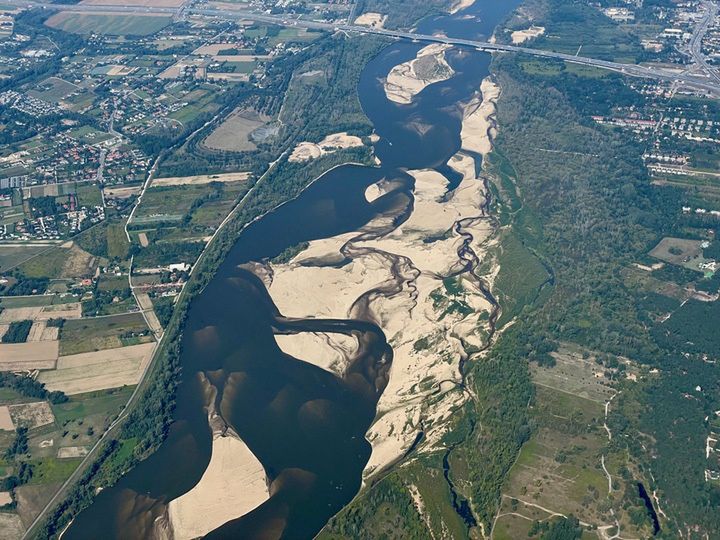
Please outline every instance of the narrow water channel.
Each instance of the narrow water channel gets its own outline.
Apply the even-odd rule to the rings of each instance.
[[[381,81],[393,66],[413,58],[422,45],[404,41],[390,46],[364,68],[359,87],[360,102],[381,138],[376,151],[383,164],[376,168],[347,165],[325,174],[297,198],[245,229],[206,289],[191,304],[182,345],[182,376],[170,435],[157,452],[123,477],[115,486],[100,493],[93,504],[76,518],[63,539],[151,537],[169,502],[190,490],[199,481],[209,462],[212,449],[212,434],[206,410],[210,384],[218,391],[214,403],[229,428],[236,432],[261,462],[272,485],[270,499],[250,513],[228,523],[209,534],[207,538],[310,538],[358,492],[371,447],[364,437],[375,416],[376,404],[385,386],[393,354],[380,327],[365,320],[287,320],[279,313],[261,280],[241,265],[273,256],[298,243],[357,230],[379,215],[397,215],[401,221],[412,206],[413,179],[404,170],[433,167],[448,175],[447,160],[460,149],[461,103],[469,100],[488,74],[490,55],[473,51],[449,51],[448,60],[456,73],[450,80],[430,86],[410,105],[399,106],[386,100]],[[357,336],[361,348],[343,379],[300,359],[281,353],[274,334],[299,331],[331,331]],[[443,32],[453,36],[478,39],[489,37],[497,24],[521,1],[478,0],[474,6],[456,15],[430,18],[419,26],[419,33]],[[367,187],[383,178],[397,181],[399,187],[389,195],[368,204],[364,194]]]

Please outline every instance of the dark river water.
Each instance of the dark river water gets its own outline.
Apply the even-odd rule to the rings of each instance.
[[[208,538],[312,538],[328,520],[353,498],[361,486],[361,474],[372,449],[364,437],[371,423],[392,362],[392,352],[381,329],[368,320],[285,320],[275,307],[261,280],[240,265],[277,255],[290,246],[359,229],[378,215],[394,214],[400,222],[412,207],[412,179],[404,169],[435,168],[457,180],[445,163],[460,147],[461,110],[459,103],[470,99],[488,72],[490,55],[473,51],[450,50],[447,59],[457,74],[448,81],[430,86],[405,107],[387,101],[380,80],[396,65],[412,58],[423,45],[404,42],[391,45],[365,67],[358,89],[362,104],[381,139],[376,148],[381,167],[343,166],[326,173],[295,199],[245,228],[208,287],[191,303],[182,345],[182,375],[171,432],[158,451],[123,477],[114,487],[101,491],[93,504],[76,518],[63,539],[152,538],[157,518],[164,516],[168,503],[191,489],[199,481],[210,460],[213,439],[206,408],[212,386],[218,391],[213,403],[227,425],[240,436],[263,465],[271,483],[269,500],[253,511],[209,533]],[[306,331],[337,332],[357,336],[361,347],[343,379],[311,364],[312,358],[296,359],[279,351],[274,334]],[[485,38],[521,0],[478,0],[476,5],[459,14],[428,19],[418,27],[421,33],[443,32],[454,37]],[[367,187],[383,178],[397,181],[397,189],[369,204],[363,196]]]

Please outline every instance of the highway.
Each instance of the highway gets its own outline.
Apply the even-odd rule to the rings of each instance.
[[[719,10],[715,2],[706,2],[708,13],[695,30],[691,45],[691,52],[703,73],[678,72],[660,68],[620,63],[539,49],[435,35],[429,35],[349,24],[334,24],[325,22],[296,19],[288,16],[275,16],[241,10],[198,8],[187,5],[180,7],[144,7],[121,5],[104,6],[90,5],[52,4],[32,1],[12,0],[3,0],[7,4],[23,8],[34,8],[89,13],[94,12],[131,13],[179,16],[195,15],[225,19],[241,19],[282,26],[377,35],[397,39],[405,39],[417,42],[442,43],[484,51],[495,52],[511,52],[556,59],[618,72],[631,77],[648,78],[677,84],[700,91],[704,91],[716,98],[720,98],[720,77],[706,62],[700,50],[702,38]]]
[[[696,27],[689,44],[689,52],[699,68],[712,78],[716,83],[720,84],[720,75],[718,75],[717,70],[708,65],[705,55],[702,52],[702,41],[708,29],[717,16],[718,12],[718,6],[715,2],[705,1],[701,2],[707,11],[706,15]]]

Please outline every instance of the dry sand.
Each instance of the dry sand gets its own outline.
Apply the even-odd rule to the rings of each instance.
[[[346,132],[342,132],[329,135],[318,143],[302,142],[296,146],[288,159],[291,162],[302,162],[317,158],[340,149],[363,146],[362,140],[359,136],[350,135]]]
[[[465,109],[461,133],[462,146],[464,150],[475,152],[483,156],[487,155],[492,149],[492,142],[496,135],[496,130],[493,120],[496,110],[496,103],[500,93],[500,87],[488,77],[483,80],[481,86],[481,94],[472,99]]]
[[[293,335],[276,335],[276,341],[283,352],[302,359],[312,350],[312,358],[311,363],[328,371],[336,372],[340,377],[344,375],[349,360],[358,350],[358,341],[356,337],[335,333],[312,333],[307,332]]]
[[[457,252],[464,239],[452,229],[463,219],[463,230],[473,235],[472,248],[482,259],[493,231],[490,223],[482,217],[480,207],[484,197],[483,183],[475,178],[475,160],[466,154],[457,154],[449,164],[463,175],[460,185],[448,194],[448,179],[434,170],[408,171],[416,178],[414,212],[398,229],[373,240],[355,241],[356,232],[314,242],[289,263],[274,266],[270,294],[283,315],[294,317],[350,317],[355,300],[370,289],[396,282],[390,270],[393,261],[399,261],[406,281],[400,293],[389,298],[377,297],[370,305],[373,317],[383,329],[393,348],[394,356],[389,383],[378,404],[378,418],[366,435],[374,447],[365,475],[381,469],[403,454],[415,438],[421,421],[427,426],[434,420],[437,427],[428,429],[428,445],[436,444],[443,432],[441,421],[465,398],[455,385],[460,381],[459,361],[464,352],[459,338],[478,346],[482,346],[484,321],[480,319],[491,307],[470,278],[462,277],[456,295],[450,295],[444,287],[442,278],[460,269]],[[337,335],[302,334],[297,336],[277,336],[281,348],[296,357],[342,375],[354,349],[336,341]],[[469,315],[448,311],[451,301],[462,302],[473,310]],[[375,199],[387,191],[387,186],[381,182],[366,192],[367,199]],[[342,248],[352,259],[342,266],[315,266],[320,262],[331,264],[342,259]],[[377,227],[372,222],[367,228]]]
[[[373,12],[368,12],[362,14],[354,20],[354,24],[373,27],[379,28],[383,28],[385,23],[387,19],[387,15],[382,14]]]
[[[511,37],[512,43],[517,45],[522,44],[529,40],[540,36],[544,34],[546,28],[542,27],[533,25],[527,29],[523,30],[514,31],[511,33]]]
[[[191,185],[199,185],[214,182],[231,182],[244,181],[248,179],[251,174],[247,172],[236,172],[210,175],[202,175],[182,177],[173,177],[153,179],[152,186],[168,186]]]
[[[243,441],[233,435],[214,438],[210,462],[198,484],[189,491],[169,503],[169,514],[174,540],[187,540],[203,536],[228,521],[242,516],[253,510],[269,498],[268,482],[263,466]]]
[[[7,371],[45,369],[54,369],[57,360],[59,349],[59,341],[39,341],[14,344],[4,343],[0,344],[0,371]]]
[[[449,79],[453,76],[454,72],[445,59],[445,52],[452,46],[445,44],[431,44],[418,51],[415,59],[395,66],[389,73],[386,79],[384,87],[387,98],[392,101],[401,104],[410,104],[413,98],[429,85]]]
[[[59,357],[56,370],[40,373],[39,381],[45,383],[48,390],[60,390],[68,394],[74,394],[137,384],[144,369],[153,354],[155,342]]]
[[[451,7],[450,11],[451,15],[459,12],[471,6],[475,3],[475,0],[457,0],[455,4]]]

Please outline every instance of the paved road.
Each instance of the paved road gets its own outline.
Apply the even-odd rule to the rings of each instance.
[[[182,9],[184,14],[190,14],[227,19],[244,19],[276,25],[333,31],[340,31],[379,35],[392,38],[410,40],[420,42],[443,43],[485,51],[499,51],[520,53],[541,57],[560,59],[572,63],[591,66],[614,71],[633,77],[648,78],[675,83],[698,90],[705,91],[715,97],[720,97],[720,77],[705,63],[703,55],[699,54],[704,73],[698,74],[671,71],[666,69],[614,62],[539,49],[442,36],[425,35],[402,31],[368,27],[349,24],[334,24],[316,21],[302,20],[286,16],[277,16],[254,13],[243,10],[229,10],[202,8],[196,8],[186,5],[181,8],[161,7],[143,7],[116,5],[110,6],[55,4],[17,0],[5,0],[5,3],[22,7],[81,12],[106,12],[152,14],[177,16]],[[718,8],[714,2],[707,2],[708,14],[695,31],[695,50],[699,51],[701,41]]]
[[[705,56],[702,52],[702,41],[708,29],[715,20],[718,13],[718,5],[714,2],[704,0],[703,4],[707,12],[705,16],[696,27],[689,44],[689,50],[690,54],[695,61],[698,67],[714,80],[716,83],[720,84],[720,76],[715,68],[709,65]]]

